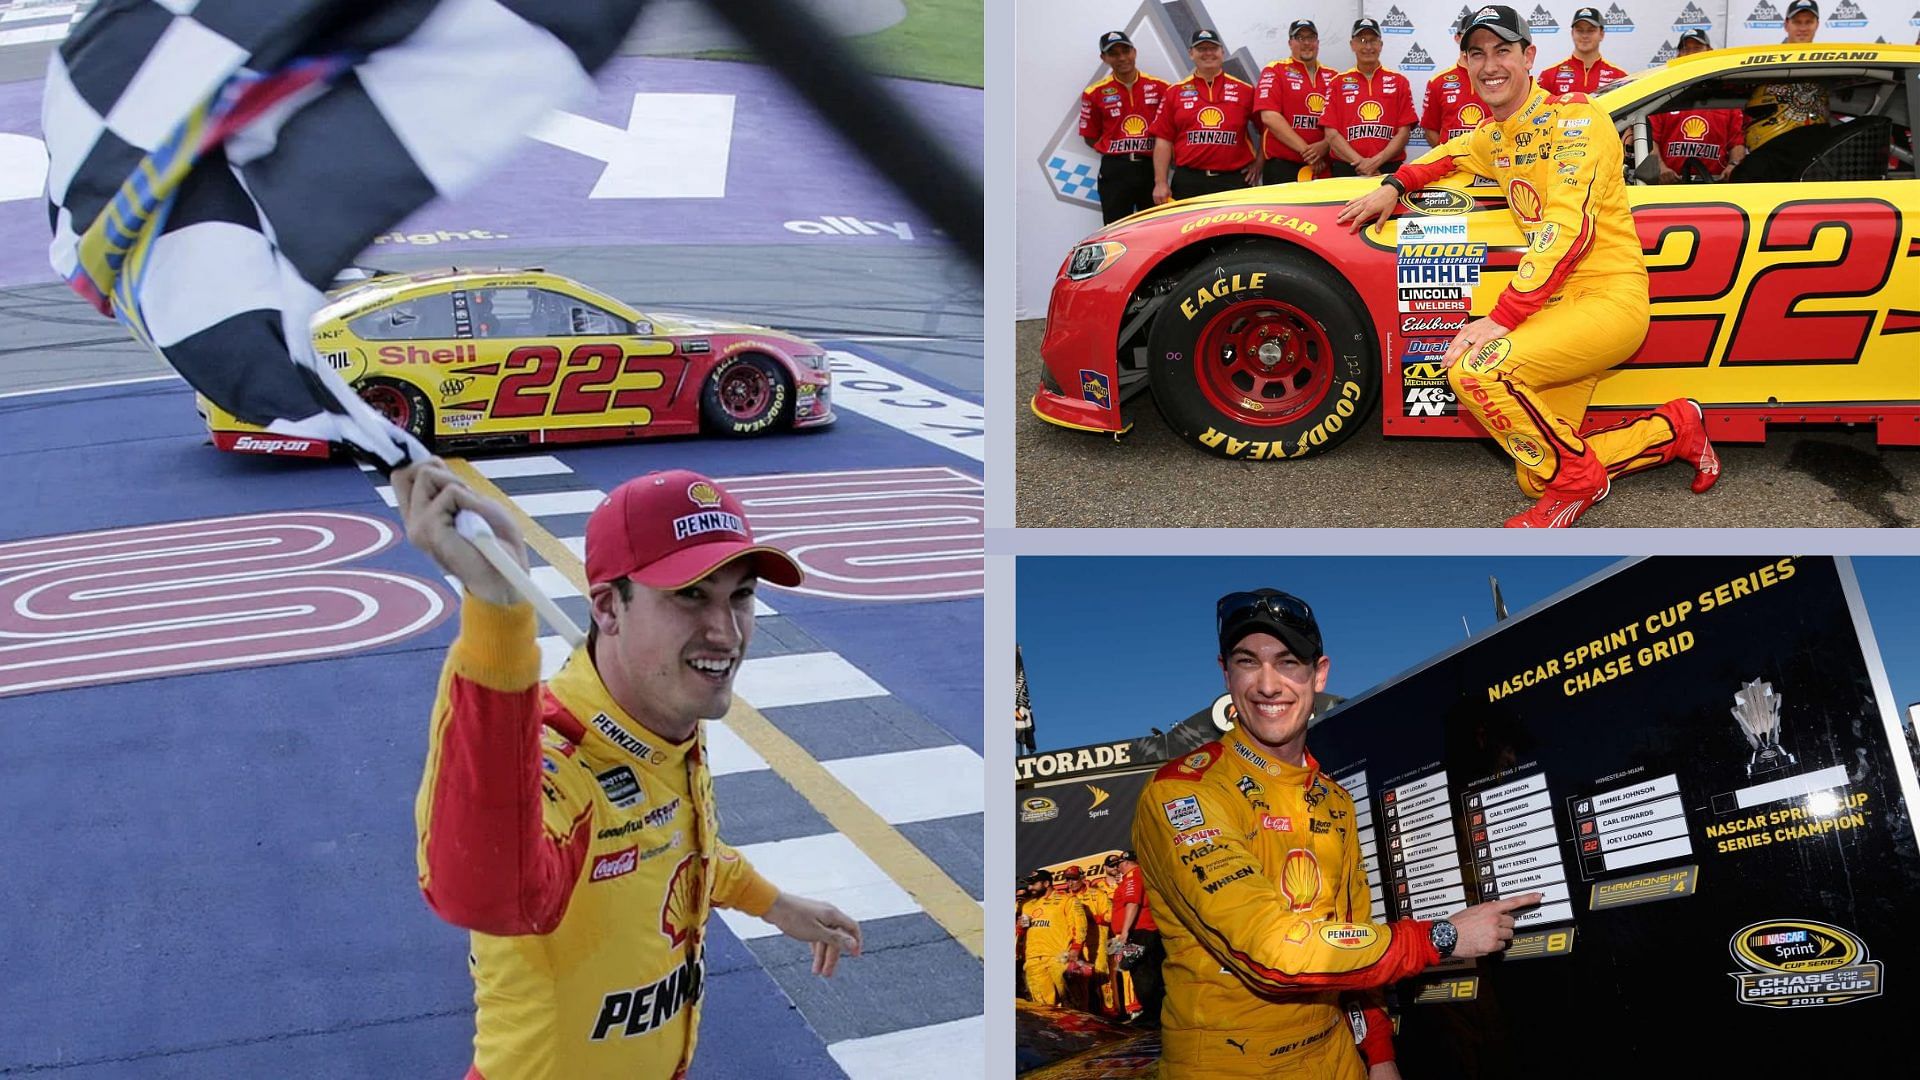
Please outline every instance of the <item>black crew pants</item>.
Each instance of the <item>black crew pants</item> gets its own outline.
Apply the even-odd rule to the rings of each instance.
[[[1136,992],[1142,1007],[1142,1019],[1157,1026],[1160,1022],[1164,990],[1161,969],[1166,957],[1160,934],[1155,930],[1142,930],[1135,928],[1128,936],[1129,943],[1141,945],[1144,953],[1130,970]]]
[[[1242,169],[1234,169],[1214,171],[1195,169],[1176,165],[1170,170],[1169,185],[1174,199],[1186,199],[1201,195],[1244,189],[1247,185]]]
[[[1136,212],[1153,207],[1154,168],[1151,153],[1103,155],[1098,174],[1098,187],[1104,223],[1110,224]]]
[[[1359,176],[1353,165],[1334,159],[1331,164],[1332,176]],[[1382,163],[1380,170],[1376,175],[1382,177],[1391,175],[1404,165],[1404,157]]]

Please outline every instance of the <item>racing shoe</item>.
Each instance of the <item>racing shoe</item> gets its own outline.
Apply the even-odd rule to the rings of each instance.
[[[1668,452],[1667,461],[1682,460],[1692,465],[1696,471],[1690,486],[1695,493],[1704,493],[1716,483],[1721,470],[1720,461],[1707,436],[1702,407],[1693,399],[1683,398],[1670,401],[1655,409],[1654,413],[1668,421],[1674,431],[1674,440]]]
[[[1563,453],[1559,472],[1534,506],[1506,520],[1505,528],[1570,528],[1582,514],[1606,497],[1610,489],[1610,478],[1604,463],[1592,448],[1588,447],[1577,458]]]

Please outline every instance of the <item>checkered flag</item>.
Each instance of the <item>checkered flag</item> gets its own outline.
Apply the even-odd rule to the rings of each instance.
[[[329,283],[372,239],[433,198],[466,191],[551,109],[590,92],[590,73],[612,55],[638,15],[642,0],[394,0],[377,4],[345,0],[245,3],[234,0],[127,0],[99,6],[79,23],[50,63],[43,106],[54,269],[103,314],[114,316],[222,409],[275,433],[348,444],[389,468],[427,456],[420,445],[365,405],[312,348],[309,326]]]

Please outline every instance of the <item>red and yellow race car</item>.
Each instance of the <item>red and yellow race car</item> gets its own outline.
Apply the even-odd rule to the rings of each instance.
[[[1590,430],[1681,396],[1701,401],[1714,439],[1759,442],[1775,424],[1844,423],[1874,426],[1880,444],[1920,445],[1920,183],[1915,174],[1911,131],[1920,112],[1920,46],[1782,45],[1707,51],[1628,78],[1597,96],[1626,142],[1630,202],[1650,273],[1651,325],[1638,353],[1600,379],[1586,422]],[[1215,455],[1246,460],[1295,458],[1330,449],[1352,433],[1384,396],[1384,431],[1390,435],[1476,436],[1483,433],[1457,405],[1438,360],[1448,338],[1471,318],[1486,314],[1518,268],[1527,240],[1497,185],[1460,174],[1407,196],[1397,219],[1355,235],[1333,221],[1343,203],[1374,188],[1376,179],[1325,180],[1196,198],[1143,211],[1094,234],[1068,254],[1055,279],[1041,351],[1045,370],[1031,404],[1038,417],[1059,426],[1118,435],[1131,427],[1134,394],[1149,388],[1166,422],[1186,441]],[[1652,116],[1749,106],[1766,86],[1825,103],[1826,118],[1771,137],[1717,183],[1658,184],[1660,160],[1649,141]]]
[[[802,338],[762,327],[640,311],[565,277],[537,269],[447,270],[375,276],[335,291],[313,322],[314,348],[376,409],[423,441],[444,450],[704,433],[749,436],[783,428],[816,428],[833,423],[828,358],[823,348]],[[226,413],[201,396],[197,403],[217,448],[241,452],[326,457],[328,443],[267,433]]]

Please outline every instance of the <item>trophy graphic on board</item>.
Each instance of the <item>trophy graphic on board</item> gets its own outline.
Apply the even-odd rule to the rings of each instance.
[[[1730,710],[1754,752],[1747,766],[1747,774],[1751,780],[1775,773],[1797,764],[1797,758],[1780,746],[1781,709],[1784,699],[1766,682],[1757,678],[1745,684],[1734,696],[1735,706]]]

